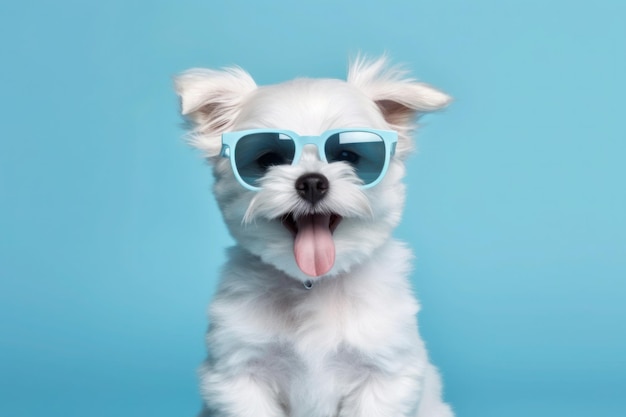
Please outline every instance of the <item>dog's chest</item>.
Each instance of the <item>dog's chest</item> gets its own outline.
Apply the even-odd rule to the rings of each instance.
[[[342,288],[323,288],[317,287],[282,306],[283,312],[289,316],[288,325],[279,330],[280,337],[276,337],[276,350],[269,362],[280,363],[281,372],[285,377],[279,385],[291,408],[292,415],[303,416],[334,416],[343,398],[364,381],[372,371],[384,367],[391,369],[394,365],[389,365],[386,359],[393,356],[403,336],[390,334],[394,326],[386,321],[385,310],[378,312],[380,306],[366,303],[361,299],[352,297]],[[274,305],[267,311],[277,311]],[[275,369],[272,374],[280,373]]]
[[[373,371],[384,369],[388,372],[394,372],[405,366],[407,360],[415,362],[421,345],[417,331],[415,316],[418,306],[401,271],[380,268],[381,262],[361,268],[353,274],[317,281],[310,290],[291,278],[282,276],[251,262],[238,262],[230,265],[211,308],[211,329],[207,338],[212,359],[218,367],[227,366],[237,372],[253,370],[276,382],[281,394],[281,400],[294,416],[334,416],[342,399]]]
[[[306,358],[321,356],[334,360],[350,358],[349,351],[359,355],[374,356],[404,344],[406,334],[415,332],[415,317],[416,305],[413,298],[367,287],[367,282],[372,280],[363,279],[357,288],[351,287],[351,279],[345,278],[343,282],[338,280],[323,282],[307,291],[279,293],[270,299],[259,300],[263,305],[266,320],[274,322],[270,325],[276,333],[275,338],[291,345],[297,354]],[[276,320],[278,314],[282,320]]]
[[[292,350],[302,357],[327,356],[343,350],[361,352],[369,357],[411,343],[412,335],[416,334],[415,314],[419,308],[407,284],[404,275],[390,268],[381,269],[378,263],[362,268],[357,273],[316,282],[310,290],[292,279],[271,274],[272,270],[263,270],[263,266],[252,262],[232,262],[211,308],[211,321],[226,333],[219,337],[220,344],[226,339],[245,345],[260,345],[280,343],[291,346]],[[401,251],[390,251],[396,254]]]

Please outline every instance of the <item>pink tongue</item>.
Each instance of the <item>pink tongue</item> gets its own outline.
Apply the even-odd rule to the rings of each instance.
[[[298,231],[294,243],[294,253],[296,261],[300,269],[306,274],[312,276],[320,276],[328,272],[334,264],[335,258],[335,247],[331,232],[329,228],[330,219],[330,215],[316,215],[303,216],[297,220],[297,227]]]

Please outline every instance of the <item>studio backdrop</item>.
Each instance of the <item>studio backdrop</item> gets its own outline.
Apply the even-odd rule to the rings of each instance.
[[[0,7],[0,92],[0,416],[14,417],[194,416],[201,406],[196,371],[205,354],[206,308],[216,287],[225,249],[233,244],[211,194],[212,176],[200,153],[186,144],[172,77],[190,67],[242,66],[263,86],[300,76],[345,78],[349,57],[384,55],[455,98],[444,112],[421,117],[416,152],[408,161],[406,210],[395,237],[407,242],[416,255],[411,280],[422,305],[419,328],[445,381],[445,397],[459,417],[626,416],[626,332],[626,133],[623,116],[626,93],[626,3],[619,1],[327,1],[126,1],[86,2],[41,0],[33,2],[4,2]]]

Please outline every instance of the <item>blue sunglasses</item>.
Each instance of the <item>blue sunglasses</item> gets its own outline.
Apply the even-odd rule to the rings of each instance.
[[[352,166],[356,175],[362,180],[362,188],[372,187],[379,183],[386,173],[391,157],[394,153],[398,137],[397,132],[362,128],[345,128],[326,131],[319,136],[301,136],[289,130],[257,129],[223,133],[221,155],[230,159],[235,176],[244,188],[256,191],[262,189],[258,185],[258,180],[262,178],[271,166],[282,165],[296,165],[300,159],[304,145],[312,144],[317,147],[320,160],[328,163],[345,162]]]

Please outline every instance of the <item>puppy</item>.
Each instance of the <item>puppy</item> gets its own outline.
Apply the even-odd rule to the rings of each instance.
[[[176,78],[176,89],[190,127],[190,142],[203,151],[213,167],[215,195],[227,226],[238,245],[230,249],[219,287],[209,310],[210,326],[206,338],[210,354],[200,370],[204,417],[451,417],[450,407],[442,401],[440,377],[429,359],[416,325],[419,306],[408,281],[412,252],[390,236],[400,220],[405,197],[404,162],[411,150],[415,116],[445,107],[451,98],[436,89],[406,77],[404,72],[387,66],[385,58],[374,60],[359,58],[350,65],[347,81],[332,79],[297,79],[276,85],[258,87],[248,73],[238,68],[189,70]]]

